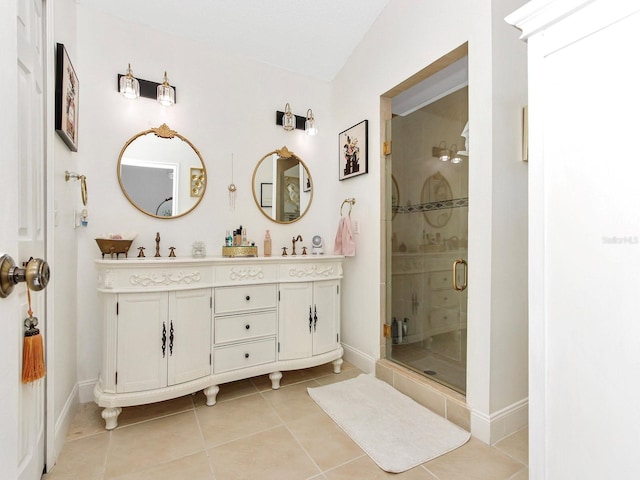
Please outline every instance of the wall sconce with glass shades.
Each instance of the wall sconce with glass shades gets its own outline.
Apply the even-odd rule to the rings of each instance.
[[[312,110],[308,108],[306,117],[299,116],[292,113],[289,103],[286,103],[284,111],[276,111],[276,124],[282,126],[285,131],[291,131],[295,129],[303,130],[310,136],[316,135],[318,131],[315,123],[315,119]]]
[[[466,156],[466,152],[458,151],[457,145],[453,144],[448,148],[445,141],[441,141],[438,147],[432,147],[432,156],[437,158],[444,163],[449,161],[454,164],[460,164],[463,160],[462,156]]]
[[[145,98],[156,99],[162,106],[170,106],[176,103],[176,91],[175,87],[169,84],[167,72],[164,72],[164,79],[162,83],[158,83],[134,77],[130,64],[129,64],[125,75],[118,74],[118,90],[125,98],[134,99],[141,96]]]

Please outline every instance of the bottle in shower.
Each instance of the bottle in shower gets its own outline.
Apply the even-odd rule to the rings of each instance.
[[[402,328],[402,335],[403,343],[408,343],[408,321],[409,319],[405,317],[403,321]]]
[[[392,341],[393,345],[398,343],[399,331],[399,326],[397,321],[395,317],[394,317],[391,325]]]

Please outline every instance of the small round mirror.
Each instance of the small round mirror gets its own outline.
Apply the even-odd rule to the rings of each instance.
[[[261,159],[254,170],[252,182],[254,200],[262,213],[271,220],[278,223],[292,223],[300,219],[307,212],[313,198],[313,183],[308,169],[302,160],[285,147],[281,149],[270,152]]]
[[[144,131],[131,138],[124,146],[120,153],[117,168],[118,178],[122,191],[132,205],[142,212],[153,217],[164,219],[180,217],[190,212],[199,204],[206,189],[207,178],[204,163],[198,149],[188,140],[164,124],[159,127]]]

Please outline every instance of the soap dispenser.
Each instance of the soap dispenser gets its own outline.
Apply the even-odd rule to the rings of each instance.
[[[264,246],[263,248],[265,257],[271,256],[271,239],[269,230],[266,230],[266,232],[264,240]]]

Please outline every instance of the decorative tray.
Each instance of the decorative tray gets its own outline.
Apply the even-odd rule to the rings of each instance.
[[[222,246],[222,257],[258,257],[258,246]]]

